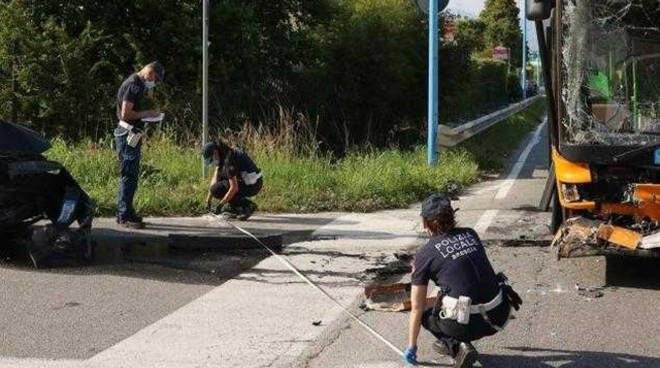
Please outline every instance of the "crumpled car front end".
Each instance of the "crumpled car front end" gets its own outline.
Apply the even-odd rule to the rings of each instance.
[[[34,266],[38,268],[91,260],[93,255],[90,235],[95,209],[95,204],[66,169],[59,163],[48,160],[40,154],[10,151],[0,152],[0,236],[5,240],[0,247],[23,247]],[[78,225],[76,229],[69,228],[75,221]]]

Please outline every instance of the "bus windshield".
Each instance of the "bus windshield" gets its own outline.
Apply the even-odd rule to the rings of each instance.
[[[561,125],[562,141],[567,144],[592,145],[646,145],[660,142],[660,0],[565,0],[563,4],[562,35],[562,63],[561,67],[563,114]]]

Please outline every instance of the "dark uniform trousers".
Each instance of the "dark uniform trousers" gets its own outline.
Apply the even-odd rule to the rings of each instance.
[[[139,170],[141,157],[141,148],[142,142],[140,141],[136,147],[131,147],[127,142],[127,134],[115,137],[116,147],[118,156],[120,172],[120,182],[117,201],[118,217],[122,220],[126,220],[135,215],[135,211],[133,207],[133,199],[138,187]]]
[[[469,323],[467,325],[459,324],[456,320],[446,319],[441,319],[438,315],[434,313],[434,307],[430,307],[425,310],[422,319],[422,326],[431,333],[439,340],[445,343],[452,356],[456,355],[460,342],[469,342],[493,335],[497,332],[491,325],[486,322],[481,314],[471,314]],[[505,297],[503,301],[499,306],[486,313],[492,324],[502,327],[509,317],[511,307],[508,301]]]
[[[240,206],[242,201],[246,198],[255,196],[259,193],[262,188],[263,183],[263,179],[259,178],[255,184],[251,185],[246,185],[239,181],[239,189],[238,193],[234,196],[230,202],[230,205]],[[226,194],[229,190],[230,186],[228,179],[221,179],[213,185],[210,190],[213,196],[218,199],[222,199]]]

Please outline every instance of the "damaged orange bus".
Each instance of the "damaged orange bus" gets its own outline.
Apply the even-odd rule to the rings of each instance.
[[[660,2],[656,0],[527,0],[527,19],[535,22],[543,67],[549,114],[551,169],[541,205],[545,209],[552,207],[552,230],[555,234],[553,242],[559,257],[613,253],[619,253],[643,256],[660,256]]]

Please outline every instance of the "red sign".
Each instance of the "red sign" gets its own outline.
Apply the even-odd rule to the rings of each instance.
[[[509,59],[509,49],[505,47],[501,46],[496,46],[498,47],[493,48],[492,54],[492,58],[495,59],[505,60]]]

